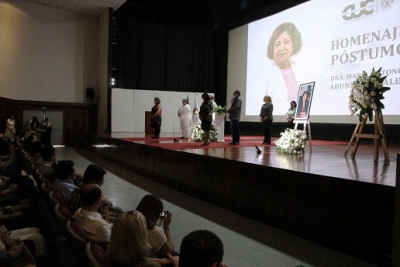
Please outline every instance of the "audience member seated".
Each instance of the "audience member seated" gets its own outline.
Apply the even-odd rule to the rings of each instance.
[[[40,166],[41,160],[41,152],[43,147],[43,143],[40,141],[35,141],[30,144],[29,145],[26,149],[30,156],[33,161],[34,165],[39,166]]]
[[[104,176],[107,172],[99,166],[91,164],[85,170],[82,182],[82,186],[89,184],[95,184],[101,187],[104,182]],[[79,187],[73,191],[70,198],[68,205],[72,213],[73,213],[77,210],[82,206],[81,199],[80,195],[81,187]],[[100,214],[110,222],[114,219],[115,216],[110,216],[108,209],[109,203],[106,201],[103,206],[100,207],[98,211]]]
[[[29,198],[21,199],[15,194],[18,190],[18,185],[13,183],[13,182],[9,180],[12,178],[5,177],[0,175],[0,207],[8,206],[12,206],[31,203],[31,202]]]
[[[14,183],[8,184],[8,179],[1,179],[4,177],[0,177],[0,204],[1,207],[5,206],[9,206],[18,205],[25,203],[30,203],[29,199],[22,200],[17,197],[14,193],[18,190],[18,186]]]
[[[206,230],[197,230],[190,233],[184,237],[181,243],[180,250],[179,263],[174,258],[174,267],[194,267],[192,266],[201,267],[228,267],[226,264],[222,263],[224,251],[222,241],[215,234],[210,231]]]
[[[65,203],[69,202],[71,194],[74,190],[78,188],[79,183],[76,179],[74,165],[73,161],[67,160],[62,160],[58,162],[57,166],[51,175],[55,178],[53,188],[62,195]]]
[[[0,207],[0,223],[5,225],[9,230],[12,230],[29,227],[37,227],[40,229],[44,230],[44,226],[40,215],[38,209],[36,205],[31,206],[30,204],[21,204],[23,205]]]
[[[16,136],[17,143],[23,144],[24,143],[26,134],[25,131],[23,131],[23,130],[19,132]]]
[[[27,150],[29,149],[30,145],[36,141],[35,138],[35,136],[33,135],[28,135],[24,137],[23,140],[23,144],[22,144],[24,149]]]
[[[16,154],[14,149],[13,149],[10,157],[2,167],[0,171],[0,175],[7,178],[9,180],[10,178],[21,174],[21,161],[22,155],[18,155],[17,152]]]
[[[11,177],[10,178],[7,182],[5,192],[9,194],[15,195],[19,199],[19,203],[11,204],[9,205],[21,204],[26,203],[30,203],[30,201],[35,200],[39,191],[33,179],[27,175],[22,175],[21,173]],[[13,201],[9,198],[5,198],[5,202],[9,201]]]
[[[37,265],[32,255],[29,250],[25,245],[25,244],[18,239],[13,239],[0,233],[0,266],[16,267],[22,266],[26,267],[31,266],[33,267]]]
[[[94,241],[100,243],[109,242],[111,233],[111,229],[113,224],[108,222],[98,211],[100,207],[106,203],[100,187],[96,184],[88,184],[81,187],[81,197],[82,207],[77,210],[73,216],[74,219],[80,223],[85,230],[92,236]]]
[[[12,144],[10,139],[5,135],[0,133],[0,155],[2,160],[3,158],[3,157],[11,155],[11,151],[10,148]]]
[[[169,227],[172,218],[172,214],[167,211],[163,213],[162,222],[163,228],[157,225],[157,223],[163,210],[163,203],[161,199],[157,196],[150,194],[144,196],[137,207],[137,211],[141,212],[146,218],[147,230],[148,241],[151,248],[149,254],[150,257],[165,257],[167,253],[174,255],[176,254],[170,228]]]
[[[174,260],[170,254],[170,259],[149,259],[148,256],[149,248],[147,240],[148,240],[146,232],[146,220],[140,212],[134,211],[130,211],[118,215],[115,220],[112,230],[110,242],[108,246],[107,253],[110,265],[114,267],[124,266],[141,267],[158,267],[162,265],[166,265],[178,260],[176,255]]]
[[[4,223],[8,221],[10,221],[14,219],[21,218],[23,214],[21,210],[20,210],[18,206],[14,207],[15,206],[8,206],[4,207],[0,207],[0,223]]]
[[[4,225],[0,225],[0,235],[2,234],[12,239],[19,239],[17,240],[24,241],[29,240],[33,242],[34,246],[34,248],[30,250],[32,254],[32,255],[36,256],[45,255],[46,253],[46,249],[44,237],[41,235],[41,231],[38,228],[34,227],[25,228],[13,230],[9,231]]]
[[[7,189],[3,194],[11,193],[21,199],[34,198],[37,196],[38,190],[33,179],[26,174],[22,175],[23,171],[28,172],[31,170],[33,162],[35,162],[32,156],[29,154],[26,156],[32,158],[28,161],[19,150],[17,151],[14,150],[11,162],[6,169],[0,172],[1,184],[2,182],[1,189]],[[40,142],[36,143],[33,143],[30,148],[31,153],[36,157],[34,158],[40,158],[41,143]]]
[[[42,160],[40,165],[39,168],[39,172],[40,174],[45,176],[45,177],[49,178],[52,173],[57,165],[56,156],[55,150],[53,146],[49,145],[42,147],[41,154]]]

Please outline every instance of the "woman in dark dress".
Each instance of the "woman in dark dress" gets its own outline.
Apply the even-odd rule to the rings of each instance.
[[[264,100],[264,103],[261,108],[260,113],[260,117],[263,127],[264,139],[262,144],[267,145],[271,144],[271,126],[273,119],[273,106],[271,97],[268,95],[266,95],[263,100]]]
[[[211,100],[211,98],[207,93],[203,93],[202,96],[203,102],[200,108],[199,115],[201,122],[201,129],[203,130],[204,134],[204,141],[202,145],[203,146],[208,146],[210,142],[210,133],[212,121],[213,104]]]
[[[155,130],[155,133],[152,139],[159,139],[159,137],[161,129],[162,114],[162,110],[161,101],[159,97],[155,97],[154,100],[154,106],[152,107],[151,114],[151,128],[152,126]]]
[[[48,146],[51,145],[51,140],[52,126],[49,120],[49,118],[45,118],[45,119],[41,126],[42,136],[42,141],[44,146]]]

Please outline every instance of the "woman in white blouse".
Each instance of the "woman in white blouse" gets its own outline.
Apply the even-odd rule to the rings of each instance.
[[[187,101],[186,99],[182,99],[182,105],[179,109],[178,112],[178,116],[180,120],[180,123],[182,134],[181,138],[184,139],[188,139],[189,137],[189,130],[191,125],[192,117],[192,112],[190,107],[187,103]]]
[[[291,101],[290,103],[290,107],[286,114],[288,126],[286,127],[292,129],[294,128],[294,123],[293,123],[295,116],[295,115],[297,104],[295,101]]]

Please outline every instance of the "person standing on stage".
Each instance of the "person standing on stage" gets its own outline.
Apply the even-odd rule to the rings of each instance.
[[[214,99],[214,96],[210,96],[212,102],[213,108],[214,110],[217,106],[217,104]]]
[[[262,123],[263,127],[264,138],[263,142],[264,146],[266,143],[267,145],[271,144],[271,126],[273,119],[273,106],[271,96],[267,95],[263,98],[264,103],[261,108],[260,115],[260,119]]]
[[[215,111],[214,113],[215,107],[216,109],[218,105],[217,104],[214,99],[214,96],[210,96],[212,102],[213,110],[212,118],[212,122],[215,122]]]
[[[152,108],[151,112],[151,116],[150,125],[155,129],[155,133],[152,139],[159,139],[160,132],[161,130],[162,114],[162,110],[161,101],[159,97],[155,97],[154,100],[154,105]]]
[[[189,137],[189,130],[191,125],[192,117],[192,112],[190,107],[187,103],[187,99],[182,99],[182,105],[179,109],[178,112],[178,116],[180,120],[180,127],[181,125],[182,134],[181,139],[188,139]]]
[[[203,146],[208,146],[210,142],[210,133],[212,121],[212,115],[213,111],[212,102],[210,97],[207,93],[203,93],[202,96],[203,102],[200,108],[199,115],[201,122],[201,129],[203,130],[204,134],[204,141],[202,145]]]
[[[292,129],[294,128],[294,123],[293,123],[295,116],[296,109],[297,105],[296,101],[291,101],[290,103],[290,107],[286,114],[287,120],[287,124],[288,124],[287,128]]]
[[[241,111],[242,101],[243,100],[239,99],[239,98],[241,94],[239,90],[237,90],[233,92],[233,97],[231,101],[231,106],[227,111],[228,114],[229,112],[229,118],[231,122],[232,140],[231,145],[238,145],[240,142],[240,131],[239,124]]]

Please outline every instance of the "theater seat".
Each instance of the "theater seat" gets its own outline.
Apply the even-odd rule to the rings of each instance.
[[[55,205],[58,203],[60,203],[65,204],[64,200],[61,194],[61,193],[55,191],[51,191],[49,194],[49,197],[52,203]]]
[[[87,261],[86,246],[87,242],[93,241],[90,235],[86,232],[80,224],[80,223],[75,220],[72,218],[71,220],[67,221],[66,226],[68,234],[68,238],[71,244],[76,255],[77,256],[82,260]]]
[[[79,222],[78,222],[72,218],[71,220],[67,221],[67,229],[70,234],[77,240],[81,242],[86,246],[86,243],[89,242],[93,241],[92,237],[86,232]]]
[[[87,256],[90,262],[93,267],[110,267],[106,255],[106,244],[102,244],[89,242],[86,245],[86,250]]]
[[[71,220],[73,215],[68,206],[63,204],[57,203],[55,206],[55,211],[57,218],[62,226],[64,226],[68,220]]]

